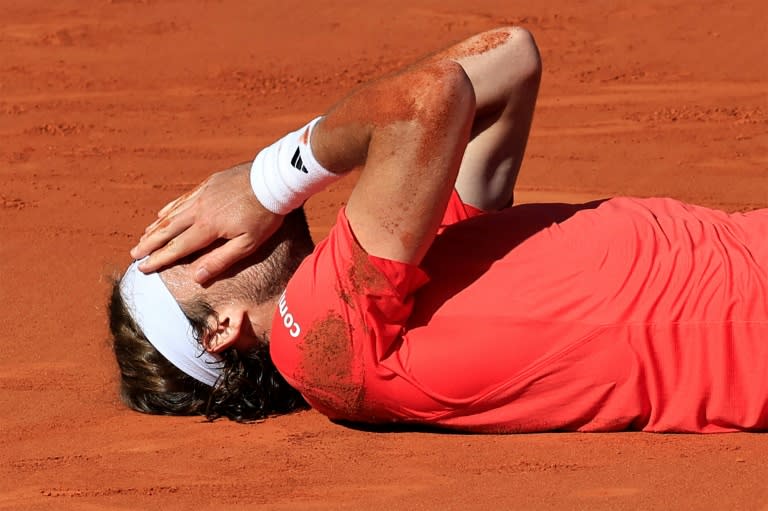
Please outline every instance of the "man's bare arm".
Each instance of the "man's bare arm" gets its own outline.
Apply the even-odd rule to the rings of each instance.
[[[441,59],[450,58],[462,66],[472,82],[476,97],[476,110],[471,139],[464,155],[455,187],[463,201],[484,210],[497,210],[512,204],[514,188],[523,159],[531,126],[542,73],[542,62],[532,33],[520,27],[503,27],[476,35],[436,54],[433,58]]]
[[[461,66],[449,60],[427,62],[400,74],[374,83],[347,98],[331,110],[319,126],[311,144],[319,161],[333,172],[342,171],[363,164],[363,170],[347,204],[347,217],[359,243],[369,254],[409,263],[419,263],[432,242],[452,189],[470,133],[475,110],[475,98],[471,82]]]
[[[450,59],[460,64],[466,73],[476,98],[476,107],[473,113],[471,141],[468,147],[453,146],[453,150],[465,151],[455,186],[464,201],[484,209],[497,209],[511,203],[512,190],[525,148],[541,72],[538,51],[531,35],[522,28],[506,27],[480,34],[427,58],[404,72],[369,84],[339,103],[318,126],[311,144],[318,158],[329,170],[340,173],[376,161],[376,169],[380,168],[393,141],[409,130],[413,140],[424,139],[415,124],[430,122],[413,115],[416,111],[405,108],[412,89],[425,85],[411,81],[423,70],[426,63],[438,63]],[[217,173],[195,190],[171,203],[159,213],[157,221],[147,229],[139,244],[131,251],[135,259],[153,253],[142,269],[151,271],[166,265],[221,238],[230,240],[194,262],[198,282],[205,282],[257,248],[280,224],[282,217],[269,212],[258,203],[247,184],[247,173],[240,167]],[[380,213],[355,214],[364,196],[370,192],[383,208],[392,208],[393,204],[385,204],[375,186],[366,183],[382,171],[376,170],[361,177],[362,188],[349,200],[356,232],[366,230],[355,218],[383,217]],[[401,164],[412,157],[401,146],[390,160]],[[447,172],[443,186],[451,186],[454,178],[452,165],[439,169]],[[393,258],[408,260],[414,255],[404,250]],[[419,184],[401,180],[398,184],[405,190]],[[386,121],[402,121],[398,128],[387,129]],[[441,158],[444,163],[456,154],[450,150]],[[418,235],[421,229],[415,229],[399,241]],[[429,141],[433,147],[441,148],[433,135]],[[407,211],[415,205],[407,200],[402,211]],[[413,211],[409,214],[423,215],[424,211]],[[411,97],[412,105],[417,105],[416,98]]]

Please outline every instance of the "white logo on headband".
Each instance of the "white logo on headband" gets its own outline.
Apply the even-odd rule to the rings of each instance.
[[[131,315],[151,344],[171,363],[186,374],[209,386],[214,386],[222,371],[222,358],[218,355],[205,351],[195,337],[193,328],[173,296],[162,281],[158,273],[143,274],[138,268],[139,261],[135,261],[127,270],[120,283],[120,292]]]

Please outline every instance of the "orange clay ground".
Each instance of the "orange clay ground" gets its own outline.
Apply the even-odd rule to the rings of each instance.
[[[768,206],[768,4],[762,0],[579,1],[437,0],[270,2],[223,0],[3,0],[0,4],[0,320],[3,336],[0,351],[0,510],[213,509],[560,509],[615,510],[722,509],[768,510],[768,435],[545,434],[514,436],[478,436],[424,433],[369,433],[338,426],[312,410],[251,425],[144,416],[126,410],[117,400],[115,368],[107,342],[105,306],[109,275],[128,264],[128,250],[159,207],[215,171],[251,158],[260,147],[322,111],[353,86],[475,32],[505,24],[520,24],[534,32],[542,52],[545,70],[540,100],[517,194],[519,201],[561,200],[574,201],[619,194],[668,196],[730,210]],[[309,204],[314,236],[322,238],[355,178],[348,178]]]

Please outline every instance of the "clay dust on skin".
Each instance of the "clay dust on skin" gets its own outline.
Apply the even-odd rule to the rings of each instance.
[[[445,51],[437,54],[435,58],[442,58],[459,59],[482,55],[500,46],[506,42],[511,35],[510,30],[500,30],[493,32],[485,33],[471,39],[465,43],[452,47]]]

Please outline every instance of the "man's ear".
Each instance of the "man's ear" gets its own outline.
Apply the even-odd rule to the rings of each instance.
[[[236,304],[230,304],[217,307],[218,325],[214,331],[207,335],[203,342],[206,351],[213,353],[218,353],[234,346],[242,332],[243,322],[247,320],[246,310],[242,307]]]

